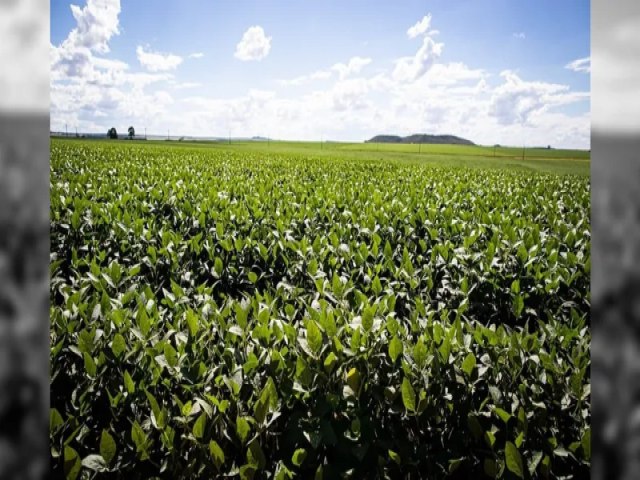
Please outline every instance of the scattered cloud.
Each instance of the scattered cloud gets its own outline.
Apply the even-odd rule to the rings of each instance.
[[[275,91],[250,89],[231,98],[207,93],[207,87],[191,78],[178,78],[173,71],[184,59],[176,55],[156,53],[138,46],[138,59],[147,71],[135,71],[126,63],[108,56],[110,36],[99,35],[80,41],[72,34],[59,45],[51,45],[51,108],[52,128],[68,123],[84,130],[105,130],[122,119],[153,134],[171,130],[172,134],[204,136],[245,136],[260,135],[275,138],[306,140],[319,139],[321,131],[326,140],[361,140],[381,132],[405,135],[418,132],[456,134],[481,144],[512,144],[524,137],[528,146],[534,144],[584,148],[589,145],[590,113],[568,115],[557,107],[591,100],[588,92],[573,91],[566,85],[525,80],[509,69],[494,77],[487,71],[459,62],[441,63],[444,44],[434,41],[430,14],[407,30],[409,38],[421,38],[413,55],[398,58],[387,65],[376,62],[377,69],[366,67],[374,62],[371,58],[357,56],[288,80],[277,80],[280,86],[312,85],[291,95],[287,89]],[[258,25],[246,30],[234,54],[239,60],[258,60],[269,55],[271,40]],[[119,32],[117,16],[109,32]],[[201,58],[201,52],[186,54],[184,58]],[[85,31],[95,31],[87,25]]]
[[[200,52],[195,52],[197,53],[192,53],[187,57],[197,59],[202,58],[204,57],[204,53]]]
[[[504,79],[504,83],[493,90],[489,112],[491,116],[495,117],[500,125],[508,125],[515,124],[524,125],[529,124],[532,117],[546,111],[552,107],[576,102],[589,98],[589,92],[570,92],[568,85],[557,84],[542,82],[530,82],[522,80],[514,71],[504,71],[499,75]]]
[[[271,46],[272,37],[267,37],[262,27],[260,26],[252,26],[244,33],[241,41],[237,44],[234,56],[240,60],[245,61],[259,61],[266,57],[269,53]]]
[[[173,62],[172,56],[158,55],[162,62],[139,46],[138,56],[151,72],[131,72],[128,64],[122,61],[104,57],[110,51],[109,42],[119,31],[120,1],[88,0],[84,8],[70,6],[77,25],[59,45],[50,45],[50,108],[52,129],[68,123],[86,131],[98,131],[105,128],[104,122],[115,119],[128,118],[132,122],[162,117],[174,101],[170,94],[163,90],[148,92],[147,88],[172,81],[172,74],[160,72]]]
[[[524,32],[514,32],[512,36],[517,39],[522,39],[522,40],[526,38],[526,36]]]
[[[422,35],[430,34],[433,35],[435,31],[429,33],[429,28],[431,24],[432,17],[430,13],[425,15],[422,19],[408,29],[406,33],[408,37],[412,39]]]
[[[145,51],[141,45],[136,48],[136,55],[141,65],[151,72],[156,72],[174,70],[183,62],[182,57],[172,54],[165,54],[149,51]]]
[[[393,78],[398,81],[403,82],[410,82],[415,81],[427,72],[441,55],[444,44],[435,42],[431,37],[427,36],[423,40],[423,44],[413,57],[403,57],[397,60],[395,66],[393,73]]]
[[[322,80],[330,78],[332,76],[332,72],[327,70],[319,70],[307,75],[303,75],[290,79],[278,80],[277,83],[283,86],[297,86],[304,85],[316,80]]]
[[[338,73],[341,80],[353,74],[359,73],[364,67],[372,62],[372,58],[364,58],[356,56],[351,58],[346,64],[342,63],[336,63],[330,68]]]
[[[367,81],[363,79],[350,79],[337,82],[329,93],[333,109],[340,112],[347,111],[362,110],[372,105],[372,103],[366,100],[366,95],[370,88]]]
[[[202,86],[202,83],[198,82],[182,82],[180,83],[174,83],[173,86],[174,89],[188,89],[197,88]]]
[[[396,60],[393,75],[394,80],[401,82],[414,82],[424,75],[434,64],[436,60],[440,57],[444,44],[435,42],[432,37],[440,32],[429,30],[431,23],[431,14],[429,13],[421,20],[407,30],[407,35],[412,39],[422,35],[424,38],[421,46],[413,57],[402,57]]]
[[[76,25],[59,47],[53,47],[52,52],[52,67],[59,70],[59,73],[74,77],[86,77],[91,74],[94,54],[104,54],[110,51],[108,43],[113,36],[119,34],[119,22],[120,4],[119,0],[87,0],[87,5],[83,9],[75,5],[70,6]]]
[[[488,73],[481,69],[472,69],[462,62],[452,62],[447,64],[441,63],[434,64],[425,77],[431,87],[438,85],[452,86],[467,81],[474,81],[483,80],[488,77]]]
[[[283,86],[297,86],[307,84],[317,80],[325,80],[331,78],[334,72],[338,73],[338,78],[342,80],[354,74],[360,73],[360,72],[364,67],[372,62],[372,59],[355,56],[351,58],[347,63],[337,63],[333,65],[328,69],[324,70],[318,70],[313,73],[299,76],[292,79],[280,80],[276,81]]]
[[[591,73],[591,57],[586,57],[579,59],[575,60],[565,65],[565,68],[576,72]]]
[[[67,41],[77,47],[84,47],[99,53],[107,53],[110,51],[108,43],[112,36],[119,34],[119,22],[118,18],[121,9],[119,0],[88,0],[86,5],[83,9],[76,5],[72,4],[70,6],[73,16],[76,21],[77,25],[68,36]]]

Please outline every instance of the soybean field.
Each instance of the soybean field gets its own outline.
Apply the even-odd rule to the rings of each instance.
[[[166,142],[51,140],[50,186],[50,366],[51,386],[50,441],[54,473],[67,478],[407,478],[586,478],[591,465],[590,320],[590,187],[588,158],[516,159],[417,155],[411,152],[377,152],[372,144],[363,149],[276,144],[244,146]]]

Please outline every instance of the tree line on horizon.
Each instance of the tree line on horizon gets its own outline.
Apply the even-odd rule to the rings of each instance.
[[[111,127],[108,131],[107,134],[107,138],[114,139],[118,139],[118,135],[117,131],[115,127]],[[132,140],[135,136],[135,130],[133,126],[128,127],[128,138]]]

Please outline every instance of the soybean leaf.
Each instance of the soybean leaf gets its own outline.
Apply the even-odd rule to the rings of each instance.
[[[403,380],[401,388],[401,392],[403,403],[405,407],[408,411],[415,412],[416,410],[416,397],[415,392],[409,380],[405,377]]]
[[[523,463],[521,455],[515,445],[511,442],[507,441],[505,445],[505,457],[506,463],[508,470],[520,478],[524,478],[524,470]]]

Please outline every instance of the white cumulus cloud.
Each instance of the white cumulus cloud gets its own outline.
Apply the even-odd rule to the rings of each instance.
[[[588,92],[571,92],[568,85],[539,82],[524,81],[513,71],[503,71],[500,75],[504,79],[504,83],[494,89],[489,110],[489,114],[495,118],[500,125],[528,124],[533,116],[546,112],[549,108],[576,102],[589,98]]]
[[[189,58],[199,59],[204,57],[204,53],[200,52],[196,52],[189,55]]]
[[[120,33],[118,28],[119,24],[120,0],[87,0],[87,5],[83,8],[73,4],[70,6],[73,16],[77,23],[77,27],[69,34],[68,40],[75,45],[79,47],[85,47],[100,53],[105,53],[109,52],[108,42],[112,36]]]
[[[397,60],[393,73],[393,77],[396,81],[403,82],[410,82],[415,81],[425,74],[433,65],[440,56],[444,45],[443,43],[436,43],[431,37],[427,36],[423,39],[423,44],[413,57],[403,57]]]
[[[267,37],[262,27],[260,26],[252,26],[245,31],[241,40],[236,46],[235,57],[243,61],[252,61],[261,60],[267,56],[271,48],[271,43],[272,37]]]
[[[149,51],[145,51],[142,46],[137,46],[136,51],[137,57],[141,65],[151,72],[167,71],[176,69],[183,61],[182,57],[172,54],[165,54]]]
[[[105,131],[115,119],[127,118],[132,122],[145,122],[166,114],[166,108],[173,103],[172,97],[165,91],[146,92],[145,88],[155,84],[172,81],[172,75],[168,73],[130,72],[128,64],[120,60],[103,56],[110,51],[109,42],[119,31],[120,1],[88,0],[84,7],[71,6],[76,25],[59,45],[49,45],[50,65],[50,106],[51,128],[58,129],[66,123],[77,126],[80,131]]]
[[[365,58],[356,56],[351,58],[346,64],[342,63],[337,63],[332,66],[331,69],[338,72],[340,79],[343,79],[352,74],[359,73],[364,67],[372,62],[372,58]]]
[[[406,33],[407,33],[408,37],[412,39],[417,37],[428,33],[432,17],[430,13],[425,15],[422,19],[408,29]]]

